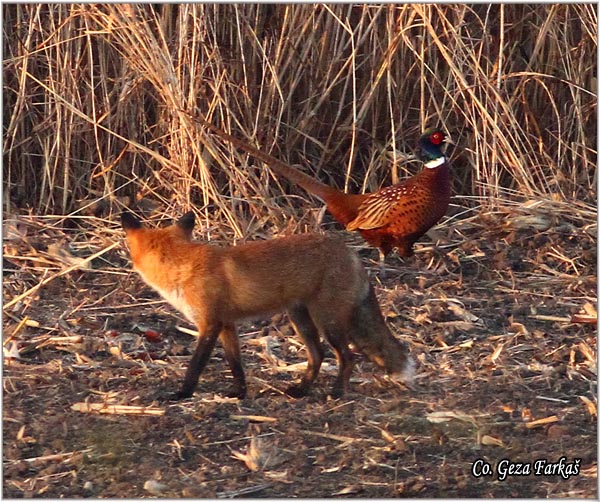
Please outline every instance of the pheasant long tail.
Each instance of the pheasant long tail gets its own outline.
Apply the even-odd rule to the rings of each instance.
[[[193,118],[206,127],[223,140],[227,141],[270,166],[277,174],[283,176],[292,182],[297,184],[303,188],[308,192],[320,198],[328,204],[332,197],[338,197],[348,195],[323,183],[270,155],[254,147],[247,142],[229,134],[217,127],[201,118],[195,117]]]

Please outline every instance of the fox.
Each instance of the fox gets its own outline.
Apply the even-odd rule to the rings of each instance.
[[[181,387],[172,397],[176,400],[192,397],[218,338],[223,347],[224,354],[233,378],[233,387],[226,395],[245,399],[247,388],[235,323],[241,320],[258,317],[281,311],[287,311],[293,330],[307,348],[307,367],[299,382],[291,384],[285,391],[288,396],[299,399],[308,393],[318,375],[324,356],[321,336],[331,345],[337,361],[338,371],[330,393],[333,398],[339,398],[347,391],[355,359],[349,343],[389,373],[410,382],[414,369],[414,363],[405,344],[396,339],[387,326],[372,286],[357,254],[348,247],[339,235],[306,233],[223,247],[191,240],[196,218],[191,210],[169,226],[161,228],[146,227],[131,211],[123,211],[121,221],[134,269],[144,281],[196,326],[198,333],[198,340]]]

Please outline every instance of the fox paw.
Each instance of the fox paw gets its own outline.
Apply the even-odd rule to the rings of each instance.
[[[307,395],[307,391],[306,387],[300,384],[295,384],[290,386],[285,391],[288,396],[295,398],[301,398]]]
[[[228,392],[226,393],[226,397],[231,398],[236,398],[241,400],[245,398],[246,396],[246,389],[245,387],[243,388],[234,388]]]
[[[169,400],[174,401],[182,400],[185,399],[190,398],[193,396],[193,392],[185,391],[181,390],[174,393],[170,396]]]
[[[333,387],[331,391],[330,395],[333,399],[337,399],[341,398],[344,394],[344,389],[339,387]]]

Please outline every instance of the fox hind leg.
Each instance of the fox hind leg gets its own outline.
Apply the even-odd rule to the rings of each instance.
[[[233,376],[234,384],[232,390],[227,393],[228,397],[235,397],[242,399],[245,397],[247,388],[246,387],[245,376],[241,360],[241,354],[238,336],[236,332],[235,325],[231,324],[226,324],[220,332],[219,337],[224,349],[225,356]]]
[[[302,305],[289,309],[288,313],[295,332],[303,342],[307,349],[308,362],[306,372],[299,383],[291,385],[286,389],[286,393],[291,397],[298,398],[305,396],[316,378],[319,372],[324,355],[323,348],[320,339],[318,330],[311,318],[307,308]]]

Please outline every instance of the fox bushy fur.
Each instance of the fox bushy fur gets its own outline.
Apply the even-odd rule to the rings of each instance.
[[[234,246],[222,247],[192,242],[194,216],[192,212],[187,213],[174,224],[165,228],[146,228],[131,212],[124,212],[121,217],[134,267],[144,280],[198,327],[199,339],[177,398],[186,398],[192,395],[218,337],[223,345],[226,359],[233,374],[234,387],[229,395],[242,398],[246,395],[246,386],[235,322],[242,319],[287,310],[295,332],[306,345],[308,361],[307,369],[300,382],[289,387],[286,392],[293,397],[301,397],[307,393],[318,374],[324,354],[319,337],[325,338],[332,346],[338,363],[338,373],[331,394],[339,398],[347,389],[353,363],[349,342],[390,373],[411,375],[413,362],[403,344],[394,338],[385,323],[372,287],[357,255],[346,246],[339,235],[302,234]]]

